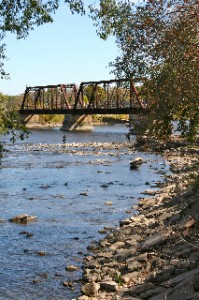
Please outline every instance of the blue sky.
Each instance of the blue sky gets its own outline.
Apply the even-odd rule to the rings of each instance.
[[[66,6],[62,6],[57,13],[52,24],[47,24],[36,28],[32,31],[27,39],[23,40],[17,40],[15,36],[8,35],[5,40],[7,47],[6,54],[9,60],[5,64],[5,70],[10,73],[10,80],[0,80],[0,92],[11,95],[16,95],[24,92],[26,85],[30,86],[66,83],[74,83],[78,84],[83,81],[112,79],[115,76],[109,72],[112,70],[108,67],[109,62],[114,60],[118,53],[117,47],[113,38],[110,38],[106,41],[101,40],[96,33],[96,29],[91,20],[87,16],[73,15],[68,11]]]

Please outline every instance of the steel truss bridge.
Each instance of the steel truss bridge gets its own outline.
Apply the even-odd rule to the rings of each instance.
[[[145,107],[143,103],[140,99],[135,85],[132,80],[124,79],[120,79],[118,80],[108,80],[84,82],[80,84],[79,88],[74,84],[64,84],[30,87],[26,87],[22,104],[20,110],[20,114],[72,114],[76,115],[93,114],[135,114],[141,112]]]

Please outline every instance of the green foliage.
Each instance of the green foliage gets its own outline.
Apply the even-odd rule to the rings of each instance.
[[[114,35],[120,52],[119,56],[110,65],[114,68],[113,72],[116,77],[134,78],[141,83],[141,96],[147,100],[151,113],[146,116],[140,116],[143,130],[149,134],[164,139],[168,139],[172,132],[172,121],[176,119],[179,121],[179,130],[183,137],[193,141],[196,137],[199,125],[199,50],[199,0],[142,0],[133,2],[128,0],[99,0],[99,5],[90,6],[90,15],[97,27],[97,32],[101,38],[107,39],[109,35]],[[0,39],[2,43],[0,47],[0,74],[3,79],[8,75],[4,70],[5,53],[6,47],[3,41],[7,32],[11,32],[19,38],[26,38],[30,31],[43,24],[53,22],[53,15],[60,6],[61,0],[16,0],[1,0],[0,5],[1,22],[0,31]],[[1,120],[1,132],[5,133],[7,127],[16,128],[20,126],[15,113],[7,112],[4,106],[0,108]],[[84,13],[83,0],[64,0],[72,13]],[[94,86],[90,86],[87,91],[86,100],[92,102],[93,93],[97,93],[99,98],[103,98],[103,90],[95,90]]]
[[[21,94],[19,95],[14,95],[16,96],[11,95],[7,95],[5,96],[7,100],[7,106],[9,107],[13,107],[17,110],[18,110],[22,107],[21,106],[23,100],[23,96],[25,95]]]
[[[48,123],[52,124],[63,123],[64,117],[64,115],[57,115],[46,114],[42,115],[39,115],[39,122],[43,124]]]
[[[22,140],[28,136],[28,132],[26,128],[22,123],[19,115],[16,110],[12,107],[8,107],[7,102],[7,97],[2,94],[0,94],[0,134],[11,134],[11,140],[13,143],[17,140],[15,139],[20,139]]]
[[[53,15],[57,11],[59,7],[62,2],[61,0],[0,0],[0,14],[1,16],[0,23],[0,77],[3,79],[8,79],[8,75],[4,69],[4,63],[7,58],[5,53],[6,51],[6,44],[3,42],[6,36],[7,32],[11,33],[17,36],[18,39],[25,38],[28,36],[29,32],[35,28],[35,26],[39,26],[44,24],[53,22]],[[15,107],[17,108],[19,102],[17,98],[13,99],[13,98],[5,99],[7,97],[0,94],[0,134],[6,134],[11,133],[13,142],[18,138],[22,139],[28,135],[27,131],[25,127],[22,123],[19,116],[12,106],[11,108],[9,103],[13,104],[13,100],[15,101]],[[73,13],[77,13],[84,14],[84,6],[82,0],[64,0],[65,4],[69,6],[70,11]],[[55,119],[58,117],[54,117]]]
[[[107,115],[101,115],[102,121],[103,122],[120,123],[124,123],[124,120],[128,121],[129,117],[129,115],[121,114],[123,115],[119,114],[109,114]]]
[[[113,280],[117,283],[118,283],[119,286],[123,286],[124,283],[121,275],[119,275],[115,274],[113,278]]]
[[[91,15],[98,29],[98,34],[105,39],[112,33],[116,38],[116,42],[120,50],[120,54],[111,65],[114,69],[113,73],[118,77],[134,78],[142,84],[141,95],[144,99],[147,99],[152,114],[145,116],[141,116],[142,126],[144,130],[148,129],[148,134],[164,139],[168,139],[172,132],[172,121],[177,118],[179,122],[179,129],[183,137],[192,140],[196,139],[199,122],[199,67],[198,63],[199,59],[199,37],[198,33],[199,27],[199,5],[198,0],[181,0],[177,1],[171,0],[162,1],[151,0],[139,1],[136,5],[127,0],[122,1],[110,0],[108,1],[102,0],[99,7],[91,7]]]
[[[17,38],[26,38],[30,31],[34,29],[35,26],[39,26],[43,24],[53,22],[53,15],[57,10],[61,2],[60,0],[50,0],[46,1],[40,0],[19,0],[15,1],[11,0],[3,0],[0,2],[1,22],[1,31],[4,33],[8,31],[17,35]],[[69,5],[71,12],[84,13],[83,1],[79,0],[65,0],[64,2]]]
[[[97,123],[101,123],[102,121],[102,115],[96,114],[98,115],[92,115],[92,122]]]
[[[9,32],[16,35],[18,39],[26,38],[31,30],[38,26],[48,23],[53,23],[53,16],[58,9],[62,1],[60,0],[22,0],[0,0],[0,13],[1,17],[0,24],[0,41],[2,41],[2,45],[0,45],[0,72],[1,78],[5,78],[9,75],[4,71],[4,62],[6,58],[5,52],[6,50],[6,46],[3,42],[7,32]],[[64,0],[65,3],[69,8],[72,13],[77,13],[84,14],[84,5],[82,0]]]

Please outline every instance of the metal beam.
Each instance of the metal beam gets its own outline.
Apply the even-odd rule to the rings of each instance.
[[[75,115],[88,114],[136,114],[147,109],[142,104],[142,100],[140,99],[134,83],[131,79],[114,79],[112,80],[107,80],[82,82],[78,90],[75,84],[64,84],[40,86],[28,87],[26,88],[21,108],[19,112],[22,114],[71,114]]]

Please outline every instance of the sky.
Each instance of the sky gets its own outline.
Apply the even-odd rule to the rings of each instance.
[[[115,59],[118,54],[118,50],[113,37],[106,41],[102,40],[97,36],[96,31],[91,19],[87,16],[73,15],[68,11],[66,6],[62,6],[55,15],[53,24],[46,24],[35,28],[26,39],[17,40],[15,36],[10,34],[6,37],[5,42],[7,46],[6,54],[9,60],[5,62],[5,71],[10,74],[10,80],[4,80],[0,79],[0,93],[11,95],[16,95],[24,93],[26,86],[31,86],[55,84],[66,83],[74,83],[78,85],[83,81],[93,81],[113,79],[114,75],[109,73],[111,70],[108,64]]]

